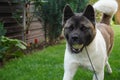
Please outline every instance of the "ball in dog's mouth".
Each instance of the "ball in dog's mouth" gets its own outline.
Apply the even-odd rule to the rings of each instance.
[[[71,50],[72,48],[72,52],[77,53],[81,52],[81,50],[83,46],[83,44],[73,44]]]

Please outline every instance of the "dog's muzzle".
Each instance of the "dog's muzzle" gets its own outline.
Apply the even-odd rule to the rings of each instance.
[[[71,50],[73,53],[80,53],[82,50],[84,46],[82,43],[82,41],[80,40],[78,36],[72,36],[71,39],[71,44],[70,42]]]
[[[82,51],[83,47],[84,47],[83,42],[80,38],[78,34],[75,34],[71,36],[69,40],[70,48],[73,53],[80,53]]]
[[[71,45],[71,51],[74,53],[80,53],[84,47],[84,45],[83,44],[79,45],[81,44],[75,44]]]

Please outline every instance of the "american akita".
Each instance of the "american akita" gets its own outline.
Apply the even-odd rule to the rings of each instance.
[[[116,1],[114,0],[108,0],[110,1],[104,0],[100,0],[93,5],[94,6],[88,5],[87,7],[84,11],[83,13],[74,13],[70,7],[69,5],[66,5],[63,12],[63,19],[64,35],[66,39],[66,47],[64,61],[64,75],[63,80],[72,80],[79,66],[80,66],[84,67],[93,71],[93,69],[87,55],[86,50],[86,48],[88,52],[92,62],[94,69],[95,69],[98,80],[104,80],[104,70],[105,64],[109,73],[112,73],[112,70],[108,61],[108,57],[113,45],[114,35],[113,31],[110,26],[110,21],[113,15],[116,13],[118,5]],[[94,10],[98,10],[102,12],[103,12],[103,16],[101,22],[97,23],[95,21],[95,14]],[[97,80],[94,73],[93,80]]]

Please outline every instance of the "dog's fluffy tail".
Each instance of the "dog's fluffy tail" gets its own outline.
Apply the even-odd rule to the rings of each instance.
[[[111,18],[112,18],[115,13],[116,13],[118,8],[118,4],[117,4],[116,0],[100,0],[93,5],[94,9],[99,11],[103,13],[103,17],[102,18],[101,23],[104,23],[110,25]]]

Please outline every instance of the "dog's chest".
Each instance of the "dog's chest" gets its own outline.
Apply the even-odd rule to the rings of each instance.
[[[86,68],[90,69],[91,71],[92,69],[91,64],[88,56],[85,49],[83,49],[82,53],[76,54],[68,55],[70,63],[70,64],[75,63],[80,66]],[[95,63],[100,64],[99,62],[101,61],[99,61],[102,56],[103,55],[96,54],[96,51],[92,51],[92,50],[87,53],[90,53],[90,55],[89,55],[92,61],[92,62],[95,66],[99,66],[100,65],[95,65],[97,64]]]

